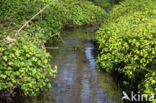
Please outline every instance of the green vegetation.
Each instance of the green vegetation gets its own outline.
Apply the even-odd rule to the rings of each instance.
[[[68,11],[69,9],[69,15],[70,13],[69,17],[70,21],[75,25],[79,25],[80,26],[84,24],[92,23],[93,24],[98,22],[96,21],[101,21],[101,23],[103,19],[105,19],[106,14],[103,9],[102,9],[99,7],[95,6],[92,2],[84,1],[82,2],[80,2],[67,6]]]
[[[121,78],[120,80],[121,80],[123,87],[127,89],[127,91],[133,90],[140,91],[143,93],[154,94],[156,93],[156,80],[155,76],[156,62],[156,20],[155,22],[156,14],[156,1],[154,0],[127,0],[122,2],[121,1],[120,5],[115,6],[110,13],[108,17],[103,25],[97,33],[97,39],[99,46],[100,53],[97,61],[100,67],[100,69],[105,70],[109,72],[115,72],[120,74]]]
[[[16,0],[12,1],[8,0],[1,0],[0,3],[0,63],[0,99],[2,98],[7,99],[15,95],[20,94],[31,97],[36,96],[40,93],[47,90],[49,88],[51,88],[51,80],[55,78],[57,71],[57,65],[52,68],[49,62],[49,54],[46,50],[45,45],[48,41],[52,41],[55,39],[59,39],[61,38],[60,34],[64,27],[75,27],[92,24],[93,25],[98,24],[102,24],[101,28],[97,32],[97,41],[99,48],[100,53],[97,59],[99,70],[104,70],[108,72],[120,74],[120,78],[121,84],[124,90],[131,91],[141,91],[142,93],[155,94],[156,92],[156,30],[156,0],[84,0],[63,0],[55,1],[49,6],[40,14],[33,19],[26,27],[17,33],[18,29],[32,17],[44,7],[52,1],[50,0]],[[104,9],[112,10],[107,14]],[[152,101],[155,103],[156,101]]]
[[[19,28],[42,8],[52,0],[24,0],[26,1],[16,0],[12,1],[8,0],[0,0],[0,30],[1,28],[0,35],[0,94],[0,98],[7,98],[12,97],[17,94],[17,89],[21,91],[22,95],[27,96],[36,96],[41,92],[47,90],[47,88],[51,88],[50,80],[55,77],[57,70],[57,65],[53,70],[50,66],[48,57],[50,56],[47,52],[44,45],[49,39],[53,40],[58,38],[60,33],[62,29],[65,25],[70,26],[80,26],[93,23],[96,24],[104,18],[105,18],[106,14],[101,8],[96,6],[91,2],[87,1],[69,0],[56,1],[51,5],[42,13],[34,19],[22,30],[17,34],[16,33]]]
[[[53,69],[52,71],[51,66],[52,65],[48,64],[48,60],[49,54],[47,53],[46,52],[45,48],[36,44],[35,43],[28,35],[24,34],[17,37],[15,42],[11,43],[11,41],[5,40],[7,41],[2,41],[0,45],[1,46],[0,51],[1,55],[0,62],[1,66],[0,64],[0,90],[6,90],[10,93],[12,94],[13,93],[15,89],[21,89],[24,94],[24,95],[35,96],[41,91],[45,90],[44,87],[51,87],[50,81],[50,77],[55,77],[55,72],[56,74],[57,66],[54,71]]]
[[[120,3],[121,1],[125,1],[123,0],[89,0],[95,3],[96,5],[101,7],[105,9],[109,9],[113,8],[114,5]]]

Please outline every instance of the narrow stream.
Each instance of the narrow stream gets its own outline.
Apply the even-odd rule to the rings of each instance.
[[[57,65],[58,67],[58,73],[53,83],[51,90],[44,96],[37,99],[32,102],[35,103],[121,103],[120,98],[120,90],[116,84],[115,83],[111,75],[107,73],[98,72],[96,68],[96,60],[93,54],[94,46],[91,40],[95,38],[95,34],[92,33],[94,29],[92,28],[87,28],[83,29],[82,28],[71,31],[68,31],[64,32],[63,37],[63,41],[64,42],[54,45],[59,47],[55,50],[48,50],[51,52],[52,58],[51,56],[52,62],[51,60],[52,65]]]

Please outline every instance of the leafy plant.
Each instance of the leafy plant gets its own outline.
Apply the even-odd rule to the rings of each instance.
[[[15,42],[7,41],[9,40],[4,40],[0,45],[0,52],[1,56],[0,61],[0,91],[9,91],[9,95],[10,94],[14,93],[14,90],[17,89],[21,89],[24,93],[25,96],[35,96],[40,92],[47,89],[43,88],[45,87],[51,88],[49,87],[51,87],[50,80],[50,79],[55,77],[55,73],[57,72],[57,67],[53,70],[48,62],[49,61],[48,59],[49,55],[46,51],[43,45],[41,46],[43,47],[38,47],[32,40],[29,36],[25,35],[21,35],[17,37]]]
[[[45,11],[30,22],[25,28],[21,30],[19,34],[15,36],[16,30],[34,15],[42,8],[52,0],[24,0],[26,1],[16,0],[12,1],[6,0],[1,0],[0,3],[0,30],[1,28],[0,35],[0,94],[4,94],[2,98],[12,97],[16,94],[18,94],[17,90],[20,90],[24,96],[34,96],[38,95],[41,91],[45,91],[51,87],[50,80],[55,77],[57,70],[57,65],[53,70],[49,63],[49,58],[48,60],[49,55],[46,50],[44,45],[51,37],[53,41],[55,36],[59,36],[62,29],[65,25],[77,25],[79,26],[92,23],[96,23],[101,20],[106,16],[104,10],[96,6],[92,3],[87,1],[69,0],[63,0],[54,3],[48,7]]]
[[[110,12],[109,17],[105,22],[101,28],[97,33],[97,40],[99,44],[99,48],[100,52],[97,62],[98,62],[100,67],[105,70],[109,72],[118,72],[116,73],[122,74],[122,85],[125,85],[132,88],[133,90],[142,88],[143,87],[135,88],[142,82],[140,81],[149,80],[146,78],[144,79],[145,74],[155,71],[156,60],[156,25],[155,20],[156,14],[155,1],[151,0],[146,0],[142,1],[138,0],[126,0],[119,5],[117,6]],[[152,93],[154,89],[149,86],[145,89],[150,88],[151,92]],[[155,81],[155,78],[151,79]],[[144,89],[142,89],[142,92],[144,92]],[[156,84],[151,84],[154,85]]]
[[[65,4],[64,4],[67,9],[67,12],[69,16],[69,22],[72,22],[73,25],[77,25],[81,26],[81,25],[93,23],[97,23],[97,21],[101,21],[102,22],[104,18],[105,20],[106,15],[105,11],[99,7],[94,5],[92,2],[86,1],[78,1],[74,3],[70,3],[69,1],[67,2],[66,0]],[[68,4],[69,3],[71,4]]]

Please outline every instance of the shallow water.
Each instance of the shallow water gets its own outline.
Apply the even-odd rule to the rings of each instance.
[[[114,81],[110,74],[98,72],[96,68],[96,60],[93,54],[94,45],[93,44],[91,40],[95,38],[95,34],[92,34],[92,30],[95,30],[92,28],[88,28],[84,29],[77,29],[73,31],[67,32],[65,32],[65,36],[62,44],[59,45],[59,49],[54,51],[53,49],[52,54],[52,64],[57,64],[58,68],[58,73],[55,79],[53,84],[51,96],[56,97],[51,100],[55,103],[120,103],[120,91]]]
[[[89,28],[81,29],[82,28],[71,31],[64,32],[63,37],[63,42],[61,43],[55,43],[55,45],[59,48],[55,50],[49,50],[52,56],[51,58],[51,62],[52,66],[57,65],[58,67],[58,73],[53,83],[51,90],[47,94],[32,101],[32,103],[121,103],[120,98],[120,90],[114,81],[112,76],[108,73],[98,72],[96,68],[96,60],[93,54],[94,46],[91,40],[95,38],[95,34],[92,33],[94,29],[95,28]]]

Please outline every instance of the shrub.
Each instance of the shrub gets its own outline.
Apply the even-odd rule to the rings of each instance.
[[[131,16],[136,12],[141,12],[143,16],[146,15],[146,16],[150,16],[154,15],[154,11],[153,11],[155,7],[155,0],[148,0],[150,1],[146,0],[144,1],[138,0],[127,0],[125,1],[120,3],[120,5],[116,5],[110,13],[110,17],[109,21],[111,18],[111,22],[113,19],[115,23],[116,20],[116,22],[120,21],[123,16],[125,17],[130,16]]]
[[[102,27],[97,33],[97,40],[99,44],[99,48],[100,52],[97,62],[98,62],[100,67],[105,70],[109,72],[117,72],[121,74],[122,74],[123,81],[122,81],[124,85],[131,87],[134,89],[138,89],[138,90],[142,87],[138,88],[136,87],[140,84],[141,80],[144,81],[144,75],[151,72],[155,71],[156,60],[156,23],[155,19],[156,15],[155,1],[151,0],[143,0],[145,1],[137,0],[126,0],[126,1],[117,6],[111,11],[109,16],[110,18],[106,20],[106,22]],[[151,89],[149,85],[151,92],[155,89],[153,88]]]
[[[99,6],[105,9],[109,9],[113,8],[114,5],[120,3],[121,1],[125,1],[123,0],[89,0],[95,3],[95,5]]]
[[[46,10],[43,14],[42,20],[43,18],[43,20],[41,24],[44,24],[40,26],[44,27],[43,26],[45,27],[43,28],[48,28],[47,32],[48,31],[52,32],[51,33],[49,36],[55,35],[56,34],[60,34],[60,32],[64,26],[68,19],[68,16],[66,12],[66,9],[63,5],[63,4],[56,2],[57,3],[52,3],[54,4],[47,9],[49,10]],[[50,14],[52,15],[49,15]]]
[[[24,0],[26,1],[16,0],[12,1],[8,0],[1,0],[0,3],[1,7],[0,5],[0,10],[1,20],[3,21],[6,16],[10,18],[11,21],[18,22],[22,20],[25,20],[30,19],[31,16],[35,14],[33,13],[35,13],[40,10],[41,6],[43,6],[44,2],[33,0]]]
[[[69,22],[73,22],[70,24],[79,25],[89,24],[101,20],[105,16],[105,12],[100,8],[87,1],[82,1],[68,0],[56,2],[54,3],[41,14],[31,21],[27,27],[23,31],[22,29],[16,38],[15,33],[15,29],[18,29],[22,25],[24,21],[28,20],[35,14],[44,6],[52,0],[38,0],[40,1],[32,0],[27,0],[23,1],[19,0],[15,0],[10,2],[9,0],[0,0],[0,15],[1,13],[0,22],[0,30],[1,28],[0,35],[0,94],[6,93],[8,94],[3,95],[6,100],[6,96],[12,97],[16,93],[17,95],[17,89],[21,90],[24,96],[34,96],[38,95],[42,91],[44,91],[51,87],[50,82],[51,78],[55,78],[55,74],[57,70],[56,66],[53,70],[48,62],[49,55],[44,46],[48,39],[57,35],[60,33],[64,25],[69,24]],[[9,27],[5,27],[5,24],[9,25]],[[1,99],[2,94],[0,98]]]
[[[69,14],[69,21],[71,21],[73,25],[77,25],[81,26],[81,25],[93,23],[97,23],[97,21],[103,21],[103,20],[106,16],[106,14],[104,10],[99,7],[94,5],[92,2],[86,1],[78,1],[74,3],[70,3],[69,0],[67,3],[66,1],[64,5],[66,6],[68,14]],[[69,3],[71,4],[68,4]]]
[[[53,70],[51,69],[51,65],[47,62],[49,61],[48,59],[49,55],[46,51],[43,45],[42,46],[42,47],[37,46],[28,35],[22,35],[22,34],[16,38],[16,41],[12,42],[8,40],[4,40],[4,38],[3,37],[3,42],[1,42],[0,47],[0,56],[1,54],[0,61],[0,91],[8,91],[9,95],[12,94],[14,94],[15,90],[14,92],[15,89],[19,89],[23,91],[25,96],[35,96],[40,92],[46,90],[45,86],[46,87],[50,88],[51,86],[50,81],[52,76],[54,79],[57,67]]]
[[[95,4],[105,9],[109,9],[112,8],[113,5],[112,4],[111,0],[92,0]]]
[[[155,72],[151,73],[147,73],[144,78],[145,78],[138,86],[139,89],[143,92],[147,94],[151,94],[155,95],[156,89],[156,77],[154,76],[156,76]]]

